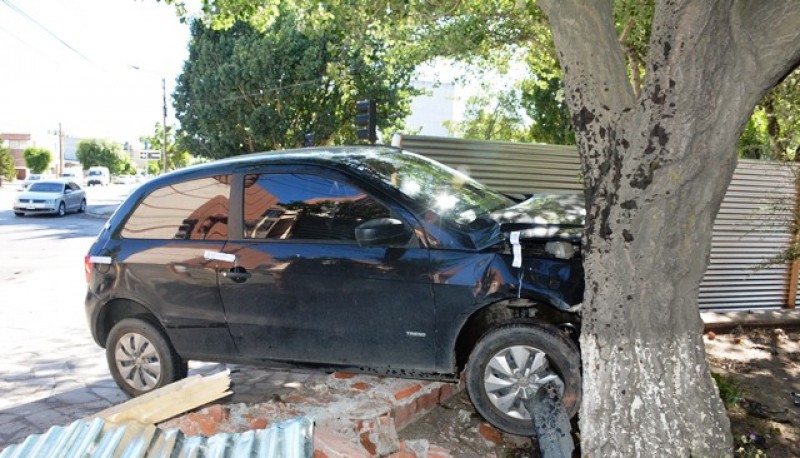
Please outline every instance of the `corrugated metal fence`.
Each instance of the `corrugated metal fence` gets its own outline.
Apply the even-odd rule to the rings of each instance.
[[[700,308],[704,310],[759,309],[794,307],[797,297],[788,299],[790,294],[797,296],[796,275],[792,279],[790,263],[767,264],[788,247],[792,239],[791,217],[796,204],[795,178],[791,168],[781,163],[740,160],[715,222],[710,263],[699,291]],[[393,142],[407,149],[430,157],[462,171],[496,190],[521,194],[534,192],[582,192],[579,159],[575,147],[478,141],[428,136],[403,136]],[[789,283],[795,283],[795,288],[789,288]]]

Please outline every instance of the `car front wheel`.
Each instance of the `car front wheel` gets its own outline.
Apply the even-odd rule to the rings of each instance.
[[[186,362],[179,357],[163,334],[154,326],[150,323],[140,319],[130,318],[121,321],[114,326],[109,334],[106,344],[106,354],[108,363],[112,376],[121,389],[132,396],[137,396],[154,390],[173,382],[186,376]]]
[[[80,204],[78,211],[80,213],[84,213],[86,209],[87,204],[85,199],[83,199]]]
[[[65,202],[61,202],[59,205],[57,213],[59,217],[61,217],[65,216],[66,212]]]
[[[551,382],[563,388],[562,399],[568,415],[573,417],[580,407],[581,391],[580,353],[575,344],[556,328],[544,325],[512,324],[496,328],[483,335],[471,353],[466,370],[466,387],[471,400],[477,411],[490,423],[501,430],[517,435],[530,436],[534,434],[533,422],[526,406],[527,400],[535,396],[539,389]]]

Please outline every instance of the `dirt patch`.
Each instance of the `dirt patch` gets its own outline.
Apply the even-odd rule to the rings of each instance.
[[[800,330],[766,329],[736,329],[724,334],[707,333],[705,337],[707,357],[713,373],[721,375],[730,385],[738,398],[728,409],[738,457],[794,458],[800,454],[800,408],[794,401],[800,402],[792,393],[800,393]],[[452,456],[464,457],[533,458],[540,456],[535,440],[500,433],[488,427],[472,407],[466,394],[462,392],[399,433],[400,441],[424,440],[450,450]],[[578,430],[573,421],[573,432]]]

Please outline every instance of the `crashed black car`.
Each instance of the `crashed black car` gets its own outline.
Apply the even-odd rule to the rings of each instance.
[[[85,258],[87,277],[86,314],[95,341],[106,350],[110,370],[119,386],[132,396],[142,394],[186,376],[188,359],[280,366],[297,366],[454,381],[465,371],[466,386],[477,411],[495,426],[518,435],[534,432],[524,401],[549,381],[561,385],[568,413],[576,414],[581,395],[580,354],[574,340],[579,318],[573,310],[583,297],[583,273],[579,245],[584,216],[582,200],[574,196],[538,196],[518,201],[493,191],[453,169],[418,155],[389,147],[342,147],[240,156],[168,173],[137,188],[112,216]]]

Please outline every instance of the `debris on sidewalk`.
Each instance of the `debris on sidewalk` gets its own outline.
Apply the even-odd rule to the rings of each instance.
[[[111,422],[120,423],[128,421],[135,421],[145,424],[156,424],[186,412],[230,395],[230,370],[226,370],[207,376],[197,375],[191,376],[102,411],[92,416]]]
[[[232,434],[223,433],[209,437],[201,436],[187,436],[178,430],[162,430],[151,424],[144,424],[133,421],[117,424],[98,418],[79,420],[67,426],[54,426],[45,433],[30,436],[21,444],[9,446],[0,452],[0,458],[55,456],[76,456],[92,458],[120,457],[148,457],[159,458],[172,456],[222,458],[232,457],[311,458],[314,454],[313,439],[313,421],[303,417],[285,422],[274,424],[267,429],[255,430]]]

